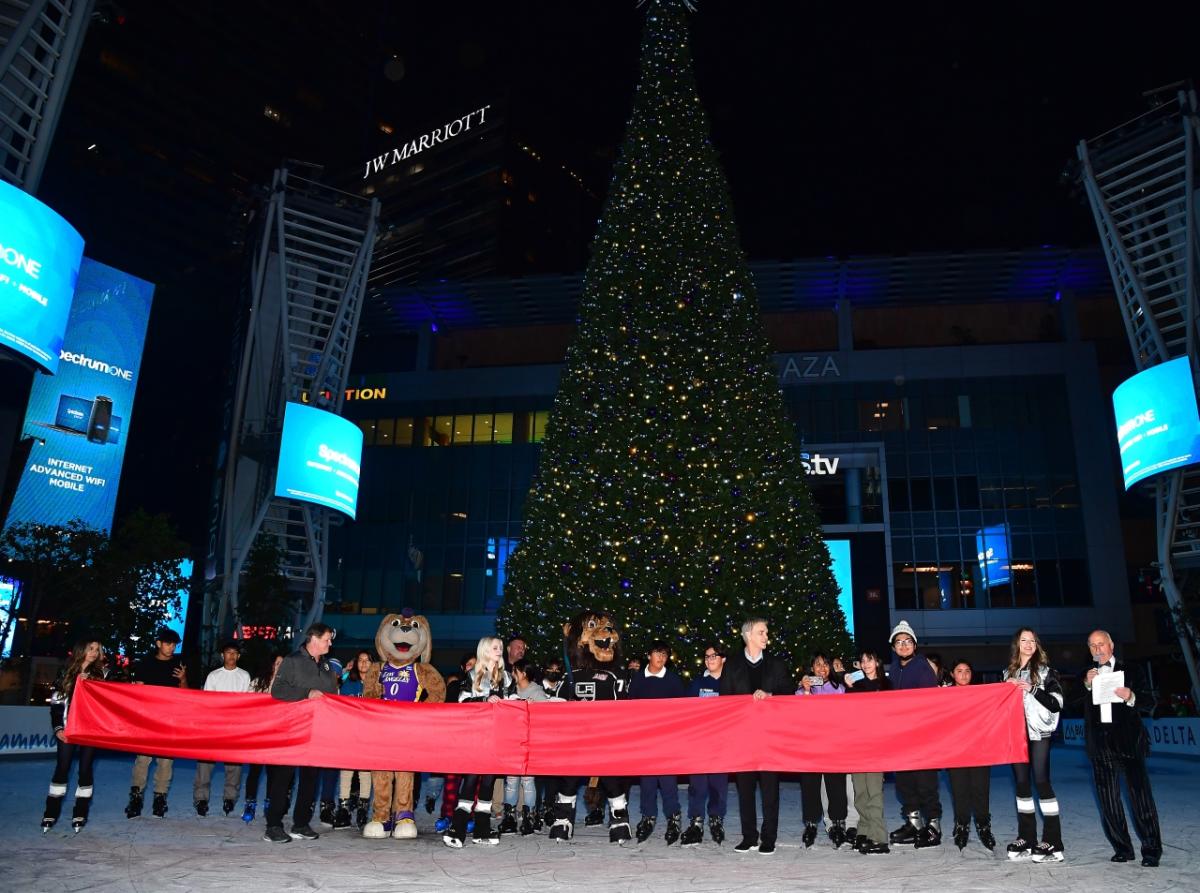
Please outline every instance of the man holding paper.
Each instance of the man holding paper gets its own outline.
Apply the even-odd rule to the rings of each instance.
[[[1157,812],[1145,763],[1149,750],[1149,737],[1135,708],[1140,677],[1135,669],[1115,659],[1113,639],[1105,630],[1095,630],[1088,636],[1088,647],[1094,663],[1083,680],[1088,693],[1084,703],[1086,749],[1093,766],[1094,781],[1100,806],[1103,830],[1114,850],[1113,862],[1126,862],[1135,858],[1122,803],[1120,775],[1124,774],[1129,791],[1135,829],[1141,841],[1142,866],[1158,867],[1162,846]]]

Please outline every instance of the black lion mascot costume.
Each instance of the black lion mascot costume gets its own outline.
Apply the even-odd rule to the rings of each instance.
[[[627,695],[627,682],[622,673],[619,631],[612,615],[606,611],[584,611],[564,625],[565,677],[557,695],[569,701],[607,701],[624,699]],[[578,787],[582,780],[573,776],[555,779],[557,789],[549,838],[556,841],[569,841],[573,835]],[[600,778],[600,786],[608,800],[611,813],[609,829],[610,842],[618,843],[631,839],[626,796],[620,778]]]

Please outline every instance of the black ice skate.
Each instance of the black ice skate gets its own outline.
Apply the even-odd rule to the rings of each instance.
[[[499,828],[500,835],[509,834],[513,834],[517,832],[518,828],[515,809],[515,804],[503,804],[503,816]]]
[[[90,796],[84,797],[77,796],[73,809],[72,828],[75,833],[79,833],[87,823],[92,799]]]
[[[703,839],[703,820],[701,816],[692,816],[688,827],[683,832],[680,841],[681,847],[691,847],[699,845]]]
[[[911,813],[905,815],[905,823],[898,828],[889,835],[889,840],[892,845],[914,845],[919,835],[920,829],[920,818],[919,813]]]
[[[643,816],[636,828],[636,839],[639,844],[644,842],[652,835],[656,822],[656,817]]]
[[[725,834],[723,826],[723,819],[719,816],[710,816],[709,820],[710,836],[714,843],[721,845],[725,838]]]
[[[131,787],[129,797],[129,801],[125,809],[126,816],[130,819],[140,816],[142,814],[144,803],[143,789],[136,787]]]
[[[849,839],[845,828],[845,822],[842,820],[834,820],[828,830],[828,835],[835,849],[839,848]]]
[[[940,819],[935,818],[930,820],[921,830],[915,843],[915,848],[928,848],[940,846],[942,842],[942,834],[940,826]]]
[[[679,812],[667,817],[667,825],[664,836],[666,844],[670,846],[680,839],[681,833],[681,817]]]
[[[969,841],[969,825],[965,823],[955,823],[953,831],[953,839],[955,844],[960,850],[964,849]]]

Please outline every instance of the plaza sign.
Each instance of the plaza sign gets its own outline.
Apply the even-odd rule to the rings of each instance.
[[[817,355],[789,355],[778,357],[780,385],[799,383],[825,378],[841,378],[841,371],[833,354],[821,354]]]
[[[430,132],[413,139],[390,151],[368,160],[365,164],[364,179],[376,174],[397,163],[415,156],[426,149],[435,147],[441,143],[465,133],[471,130],[473,119],[475,124],[483,126],[490,103],[465,115],[452,120]]]

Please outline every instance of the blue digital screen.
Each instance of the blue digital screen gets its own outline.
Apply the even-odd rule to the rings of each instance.
[[[1001,524],[986,527],[977,531],[976,536],[977,557],[980,574],[980,584],[984,590],[1011,583],[1011,569],[1008,524]]]
[[[180,643],[175,650],[177,654],[182,653],[185,636],[185,627],[190,595],[190,583],[195,563],[190,559],[181,559],[178,564],[178,571],[185,581],[184,586],[178,590],[180,601],[180,606],[177,612],[173,612],[166,620],[163,625],[175,631],[180,637]]]
[[[85,258],[82,264],[56,375],[35,374],[23,428],[23,436],[35,438],[7,519],[8,524],[28,522],[63,526],[74,518],[107,532],[111,527],[127,437],[118,436],[130,423],[154,285],[115,269]]]
[[[359,426],[332,413],[298,403],[289,402],[286,407],[275,490],[276,496],[309,502],[338,510],[352,518],[356,515],[363,437]]]
[[[844,613],[849,633],[853,638],[854,629],[853,591],[851,561],[851,544],[849,540],[826,539],[825,542],[831,558],[831,569],[835,580],[839,588],[838,602]]]
[[[0,644],[0,658],[6,658],[11,657],[12,644],[17,625],[15,620],[9,624],[10,617],[13,610],[17,583],[12,579],[0,577],[0,634],[7,628],[8,634]]]
[[[1200,418],[1197,411],[1196,393],[1188,358],[1182,357],[1147,369],[1126,380],[1112,394],[1124,485],[1127,489],[1147,477],[1200,461]]]
[[[72,301],[80,271],[84,242],[79,233],[59,215],[30,195],[0,180],[0,345],[27,357],[51,375],[57,370]]]

